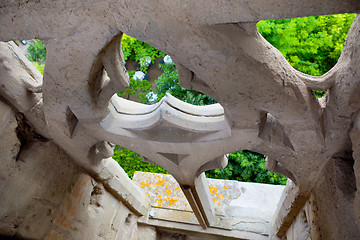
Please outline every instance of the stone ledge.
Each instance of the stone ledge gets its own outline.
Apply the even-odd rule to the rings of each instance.
[[[151,210],[149,216],[145,216],[141,218],[140,222],[144,224],[154,225],[158,224],[165,227],[172,225],[175,228],[187,230],[190,228],[194,231],[200,231],[205,233],[215,231],[219,231],[219,235],[232,237],[241,233],[247,233],[256,234],[256,238],[251,237],[251,239],[262,239],[263,236],[269,237],[270,223],[285,186],[242,182],[228,180],[208,179],[212,203],[215,211],[215,215],[220,219],[219,227],[205,230],[201,229],[185,197],[176,181],[171,175],[139,172],[135,172],[133,180],[143,189],[150,199]],[[231,231],[222,229],[221,225],[225,225],[230,226]]]
[[[288,179],[287,184],[279,201],[278,202],[278,206],[274,215],[274,218],[272,222],[271,230],[271,237],[275,238],[278,237],[282,238],[286,233],[289,228],[308,199],[308,196],[300,194],[298,187],[290,180]]]
[[[102,183],[103,183],[106,190],[110,192],[114,197],[118,199],[137,215],[141,216],[147,214],[149,210],[149,203],[148,199],[145,194],[127,175],[117,162],[111,158],[102,160],[104,161],[104,165],[97,175],[97,180]]]

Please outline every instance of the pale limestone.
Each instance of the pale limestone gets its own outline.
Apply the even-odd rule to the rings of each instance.
[[[210,189],[209,198],[211,206],[215,215],[213,226],[219,229],[218,237],[232,235],[225,232],[232,230],[235,235],[240,233],[253,233],[259,239],[269,235],[271,218],[274,214],[283,191],[285,187],[272,185],[213,179],[207,179],[206,189]],[[155,221],[175,221],[179,224],[174,223],[174,227],[181,229],[183,228],[180,223],[184,223],[194,225],[198,225],[193,212],[188,209],[188,204],[184,195],[177,184],[173,184],[174,180],[171,175],[148,173],[136,172],[133,179],[137,184],[143,188],[150,198],[152,210],[148,218],[143,217],[142,220],[151,225]],[[216,228],[212,228],[211,230],[205,231],[203,236],[205,236]]]
[[[291,178],[293,185],[289,182],[273,220],[270,236],[274,238],[288,236],[296,238],[295,230],[300,230],[301,210],[307,204],[316,209],[315,224],[320,230],[309,229],[312,235],[322,235],[330,239],[358,238],[360,209],[359,176],[359,70],[359,39],[360,17],[356,18],[347,38],[343,52],[336,66],[323,76],[318,77],[308,76],[293,69],[279,52],[258,34],[255,23],[259,20],[360,11],[360,2],[355,0],[335,1],[286,0],[222,1],[170,1],[165,3],[122,0],[108,0],[99,2],[57,1],[51,3],[15,0],[0,3],[0,41],[37,38],[45,42],[48,52],[44,79],[13,43],[0,43],[0,66],[1,78],[0,95],[12,108],[14,112],[5,107],[0,108],[4,113],[1,118],[1,160],[5,163],[2,172],[9,171],[10,176],[3,175],[2,181],[10,181],[16,190],[24,193],[22,200],[10,202],[12,192],[4,185],[5,192],[9,192],[1,209],[6,212],[13,203],[20,212],[9,214],[3,232],[14,234],[19,226],[19,234],[40,237],[49,219],[40,214],[45,219],[38,233],[17,224],[25,219],[27,212],[21,207],[34,204],[29,199],[38,193],[28,185],[44,176],[42,172],[54,167],[47,165],[25,167],[21,160],[31,159],[42,160],[44,155],[55,156],[54,143],[70,155],[59,154],[59,160],[74,161],[91,176],[70,167],[68,181],[74,183],[97,179],[99,186],[104,185],[106,198],[111,202],[125,204],[132,213],[126,217],[124,226],[126,238],[135,238],[137,229],[135,213],[146,219],[150,209],[146,197],[109,158],[112,153],[111,142],[138,152],[146,161],[158,164],[168,170],[177,180],[186,194],[198,220],[203,228],[210,227],[209,234],[218,234],[211,228],[214,212],[207,205],[208,190],[197,183],[202,172],[215,167],[224,167],[226,160],[223,155],[237,150],[248,149],[267,155],[267,168]],[[114,94],[128,86],[128,76],[125,70],[120,45],[123,32],[153,45],[171,56],[179,71],[179,81],[182,86],[205,93],[217,100],[219,105],[208,107],[192,107],[169,96],[160,103],[150,107],[119,100]],[[80,221],[61,214],[54,220],[62,226],[82,229],[82,221],[88,221],[86,212],[79,210]],[[74,200],[51,195],[51,186],[55,183],[44,181],[37,190],[45,191],[48,201],[66,206]],[[54,238],[76,239],[84,236],[81,231],[56,232],[51,230],[48,235]],[[96,226],[87,237],[100,238],[116,235],[115,231]],[[81,201],[100,202],[101,196],[90,198],[92,189],[88,183],[83,189]],[[16,126],[15,114],[21,130],[26,122],[28,127],[19,141],[14,130]],[[325,99],[315,99],[312,89],[329,90]],[[159,228],[171,228],[171,223],[154,220]],[[235,237],[255,238],[254,234],[242,232]],[[205,230],[192,226],[192,234]],[[15,180],[12,173],[25,173]],[[246,222],[244,229],[248,227],[260,227]],[[349,223],[348,229],[335,227]],[[44,146],[52,146],[48,153]],[[20,160],[14,164],[15,155]]]

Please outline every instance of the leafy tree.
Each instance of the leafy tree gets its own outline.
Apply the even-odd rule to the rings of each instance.
[[[257,25],[258,31],[274,46],[279,50],[293,67],[300,71],[311,75],[318,76],[322,75],[332,68],[336,63],[341,53],[348,32],[356,14],[339,14],[335,15],[315,16],[298,18],[267,21],[260,21]]]
[[[286,184],[287,178],[278,174],[273,173],[269,171],[265,168],[265,159],[263,155],[253,152],[245,150],[246,151],[239,151],[232,153],[228,154],[228,165],[223,169],[216,169],[206,172],[206,176],[210,178],[224,179],[231,180],[236,180],[246,182],[268,183],[273,184]]]
[[[331,69],[336,63],[342,51],[347,34],[354,19],[357,14],[340,14],[336,15],[331,15],[304,17],[300,18],[286,19],[267,21],[260,21],[257,25],[258,30],[264,38],[280,51],[291,65],[296,69],[307,74],[317,76],[322,75]],[[319,98],[326,92],[323,91],[314,91]]]
[[[146,73],[148,66],[145,62],[151,61],[150,65],[154,63],[154,59],[160,57],[164,57],[165,55],[166,54],[148,44],[129,36],[125,34],[123,34],[122,40],[122,44],[121,44],[125,61],[129,60],[138,62],[140,65],[140,70]]]
[[[44,44],[39,40],[35,39],[36,40],[30,40],[29,42],[29,46],[27,49],[27,57],[30,61],[35,62],[37,62],[41,64],[44,64],[46,60],[46,48]]]
[[[133,71],[129,71],[129,88],[123,90],[117,93],[117,95],[126,99],[130,99],[131,96],[137,96],[137,99],[142,103],[147,103],[148,101],[147,95],[150,91],[152,84],[146,80],[134,79],[133,76],[135,72]]]
[[[128,175],[131,179],[132,178],[135,171],[151,172],[168,174],[168,172],[162,168],[152,164],[148,163],[142,162],[140,155],[125,148],[116,145],[114,153],[113,158],[115,160],[116,160]]]
[[[163,63],[159,64],[159,68],[163,70],[163,74],[154,82],[157,84],[156,88],[154,92],[157,96],[157,101],[160,101],[164,97],[167,92],[173,96],[185,102],[195,105],[207,105],[216,103],[216,101],[210,97],[206,95],[196,91],[183,88],[178,84],[178,74],[174,64],[172,63]]]

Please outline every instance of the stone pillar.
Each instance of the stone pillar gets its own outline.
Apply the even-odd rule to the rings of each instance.
[[[322,239],[360,239],[360,226],[358,225],[353,206],[356,189],[353,167],[354,161],[350,156],[349,158],[333,158],[328,162],[318,183],[313,190],[313,201],[317,205],[312,204],[311,210],[316,216],[317,223],[313,222],[318,226]]]
[[[330,159],[323,169],[310,195],[306,199],[305,196],[301,197],[302,201],[298,201],[299,197],[295,197],[299,194],[299,189],[295,186],[288,185],[285,192],[285,200],[280,201],[277,212],[275,216],[275,234],[272,235],[271,239],[285,238],[289,240],[300,239],[310,239],[314,240],[321,239],[331,240],[344,239],[360,239],[360,227],[357,220],[356,213],[356,208],[354,212],[354,204],[356,189],[356,184],[354,170],[354,160],[350,154],[344,154],[343,156]]]

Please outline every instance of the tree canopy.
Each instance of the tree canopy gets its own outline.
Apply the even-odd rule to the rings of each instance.
[[[27,49],[27,58],[32,62],[37,62],[40,64],[44,64],[46,60],[46,48],[44,44],[39,40],[38,39],[34,39],[29,41],[29,46]]]
[[[132,151],[122,147],[118,146],[116,146],[114,150],[113,160],[114,158],[120,165],[131,179],[136,171],[151,172],[168,174],[168,172],[164,169],[158,166],[148,163],[143,162],[140,155]]]
[[[342,51],[346,37],[356,14],[339,14],[335,15],[314,16],[298,18],[267,21],[260,21],[257,25],[258,30],[264,38],[280,51],[291,65],[296,69],[307,74],[317,76],[322,75],[331,69],[336,63]]]
[[[323,75],[333,67],[337,62],[343,48],[345,40],[356,14],[338,14],[334,15],[314,16],[298,18],[267,21],[260,21],[257,25],[258,30],[264,38],[280,51],[289,63],[297,70],[310,75],[317,76]],[[314,91],[317,97],[322,97],[326,91]]]

